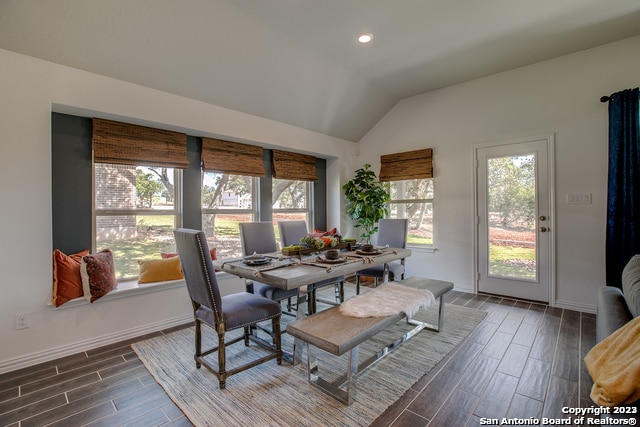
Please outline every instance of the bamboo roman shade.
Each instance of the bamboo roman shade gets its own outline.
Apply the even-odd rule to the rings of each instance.
[[[258,146],[251,145],[227,141],[203,137],[202,140],[202,157],[204,170],[222,173],[252,176],[265,177],[265,170],[263,160],[263,148]]]
[[[273,164],[273,177],[279,179],[297,180],[310,181],[317,181],[318,179],[316,168],[316,158],[313,156],[283,151],[274,150],[272,162]]]
[[[386,155],[381,155],[381,168],[379,176],[379,181],[394,181],[414,179],[418,179],[433,178],[432,155],[432,148],[406,152]]]
[[[94,118],[92,138],[93,140],[94,162],[130,165],[140,165],[164,167],[185,168],[189,166],[187,155],[187,134],[136,125],[102,119]]]

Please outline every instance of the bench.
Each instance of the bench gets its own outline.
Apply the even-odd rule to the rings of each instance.
[[[407,319],[407,323],[415,327],[368,359],[358,364],[358,346],[386,328],[404,318],[404,313],[383,317],[358,318],[344,315],[339,311],[339,307],[333,307],[287,325],[287,333],[303,342],[307,350],[307,365],[309,382],[343,403],[349,405],[355,401],[357,381],[357,374],[385,356],[422,330],[427,329],[440,332],[444,325],[444,295],[453,288],[453,283],[449,282],[417,277],[412,277],[396,282],[411,287],[430,290],[439,302],[439,310],[437,326],[412,319]],[[335,356],[340,356],[348,352],[348,357],[346,374],[333,381],[328,381],[320,377],[316,349],[321,349]]]

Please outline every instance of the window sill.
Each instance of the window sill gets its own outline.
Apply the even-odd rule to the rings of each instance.
[[[438,249],[437,247],[431,246],[413,246],[407,245],[407,249],[409,249],[413,252],[420,253],[434,253],[439,250]]]
[[[182,287],[186,286],[184,279],[170,281],[149,283],[147,284],[140,284],[136,281],[120,282],[117,288],[110,292],[93,303],[93,304],[144,294]],[[92,304],[85,297],[80,297],[69,301],[58,307],[54,307],[50,300],[48,304],[50,306],[55,310],[59,310],[87,305]]]

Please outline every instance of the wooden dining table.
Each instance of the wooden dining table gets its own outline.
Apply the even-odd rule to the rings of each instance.
[[[374,252],[350,251],[341,251],[339,260],[327,260],[322,251],[308,255],[300,256],[284,256],[281,252],[258,254],[268,258],[268,262],[258,265],[252,265],[246,262],[244,257],[227,259],[220,259],[213,261],[214,267],[219,270],[249,280],[253,280],[286,290],[299,289],[296,318],[301,318],[307,315],[307,285],[331,278],[353,274],[358,271],[376,265],[386,265],[390,262],[403,259],[412,255],[409,249],[400,248],[378,247]],[[294,342],[293,363],[300,362],[300,353],[302,345],[296,339]],[[383,280],[387,280],[388,275],[386,271]]]

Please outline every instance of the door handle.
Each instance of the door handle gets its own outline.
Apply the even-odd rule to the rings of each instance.
[[[544,232],[548,231],[548,228],[543,226],[544,227],[540,227],[540,232]]]

